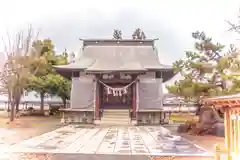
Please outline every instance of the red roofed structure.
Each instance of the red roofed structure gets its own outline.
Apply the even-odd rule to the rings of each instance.
[[[202,103],[208,105],[212,105],[219,109],[222,109],[224,112],[224,118],[225,138],[225,147],[228,154],[228,160],[232,160],[234,157],[235,156],[239,157],[240,149],[240,123],[240,94],[234,94],[236,95],[224,96],[217,97],[211,98],[207,98],[202,100]]]

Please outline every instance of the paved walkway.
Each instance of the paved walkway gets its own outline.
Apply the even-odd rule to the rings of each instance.
[[[8,150],[8,148],[11,147],[11,143],[7,141],[6,140],[7,137],[15,136],[16,132],[13,130],[12,129],[0,128],[0,155],[2,151],[3,152],[9,151]]]
[[[46,133],[40,136],[38,136],[14,145],[10,147],[10,152],[19,153],[49,153],[64,154],[68,153],[75,154],[96,154],[119,155],[158,155],[162,156],[166,155],[177,156],[203,156],[208,154],[206,151],[179,136],[171,135],[170,131],[160,126],[156,127],[148,127],[144,126],[136,127],[135,126],[129,127],[112,127],[100,128],[96,127],[92,128],[82,128],[72,125],[68,125],[70,126],[63,127],[54,131]]]

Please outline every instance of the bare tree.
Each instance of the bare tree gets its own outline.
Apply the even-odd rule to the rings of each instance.
[[[10,121],[13,121],[15,116],[15,109],[19,107],[20,100],[23,93],[24,89],[28,84],[28,78],[36,73],[39,68],[41,63],[38,62],[43,60],[39,58],[41,47],[33,47],[33,42],[37,41],[38,33],[35,34],[33,29],[30,25],[25,35],[25,31],[19,31],[11,37],[7,32],[7,39],[2,39],[4,47],[4,51],[7,58],[2,72],[0,78],[1,83],[3,88],[7,89],[11,109],[10,110]],[[31,66],[38,64],[40,65],[34,68]],[[46,62],[41,62],[44,63]]]
[[[239,10],[239,14],[238,18],[239,20],[238,24],[236,24],[228,20],[226,21],[230,26],[230,27],[229,31],[233,31],[239,34],[240,34],[240,8]]]
[[[230,27],[229,31],[233,31],[239,34],[240,34],[240,24],[235,24],[229,21],[226,22],[230,25]]]

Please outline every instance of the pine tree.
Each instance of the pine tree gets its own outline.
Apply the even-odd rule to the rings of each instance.
[[[221,94],[223,89],[225,89],[224,82],[221,78],[222,76],[224,65],[220,65],[224,63],[222,60],[221,53],[224,46],[218,43],[213,43],[211,38],[207,37],[205,33],[197,31],[197,32],[192,33],[192,36],[195,40],[195,51],[189,51],[185,53],[185,58],[177,61],[173,65],[176,72],[180,72],[182,76],[184,76],[183,80],[176,81],[174,85],[166,86],[169,92],[183,97],[188,100],[197,101],[203,96],[208,96],[217,95]]]

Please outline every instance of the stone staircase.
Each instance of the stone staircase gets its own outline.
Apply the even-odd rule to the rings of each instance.
[[[128,125],[130,124],[130,120],[129,111],[128,109],[105,109],[102,116],[100,123],[100,125]]]

